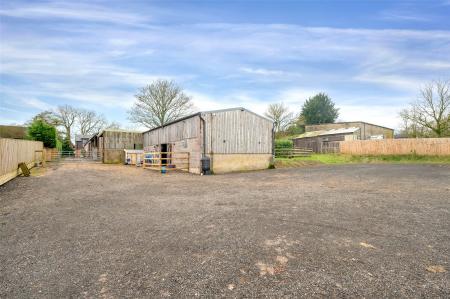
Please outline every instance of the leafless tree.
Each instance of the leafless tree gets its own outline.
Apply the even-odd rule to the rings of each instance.
[[[277,103],[273,104],[269,104],[267,111],[265,112],[265,116],[274,121],[274,125],[276,133],[277,132],[281,132],[285,130],[292,122],[294,117],[292,112],[289,112],[289,109],[282,103]]]
[[[120,123],[113,121],[112,122],[108,124],[105,128],[106,129],[115,129],[117,130],[122,128],[120,127],[122,127]]]
[[[414,128],[415,132],[422,132],[428,130],[438,137],[450,136],[450,81],[433,81],[425,86],[420,93],[420,97],[413,103],[412,103],[410,108],[404,110],[400,113],[400,117],[405,121],[409,121],[409,126]]]
[[[65,137],[69,140],[71,140],[71,133],[77,119],[78,113],[77,109],[73,107],[68,105],[63,105],[65,106],[58,106],[56,110],[55,114],[59,121],[62,127],[64,127],[65,131]]]
[[[142,88],[136,95],[136,102],[129,112],[129,120],[135,123],[139,123],[146,127],[151,128],[163,125],[167,123],[180,118],[192,112],[193,106],[191,98],[184,94],[181,88],[177,86],[174,82],[165,80],[157,80]]]
[[[77,115],[76,119],[80,135],[86,135],[93,134],[99,132],[103,128],[107,126],[107,122],[104,116],[98,114],[94,111],[83,109],[76,109]]]

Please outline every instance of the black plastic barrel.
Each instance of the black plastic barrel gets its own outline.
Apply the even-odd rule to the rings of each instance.
[[[205,174],[210,174],[210,158],[208,157],[202,157],[201,160],[202,173]]]

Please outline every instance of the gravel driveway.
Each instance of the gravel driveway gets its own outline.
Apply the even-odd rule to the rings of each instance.
[[[164,175],[134,167],[96,164],[61,164],[49,168],[40,176],[17,178],[0,187],[0,297],[39,298],[82,297],[120,298],[125,297],[270,297],[450,297],[450,165],[366,165],[320,166],[212,176],[202,176],[174,173]]]

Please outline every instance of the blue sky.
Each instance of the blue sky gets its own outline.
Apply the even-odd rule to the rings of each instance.
[[[1,1],[0,9],[0,124],[20,124],[42,110],[66,104],[95,110],[131,129],[126,112],[131,106],[137,89],[157,78],[174,79],[192,98],[198,110],[206,110],[242,106],[262,114],[269,103],[284,102],[295,112],[299,111],[304,100],[318,92],[327,92],[341,110],[340,121],[362,120],[396,128],[399,124],[398,112],[417,97],[420,87],[431,79],[450,79],[450,0],[432,1],[209,1],[66,1]]]

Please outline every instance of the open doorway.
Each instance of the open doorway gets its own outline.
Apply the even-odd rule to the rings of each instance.
[[[171,163],[170,160],[171,145],[169,144],[161,144],[161,165],[166,166],[167,166]]]

